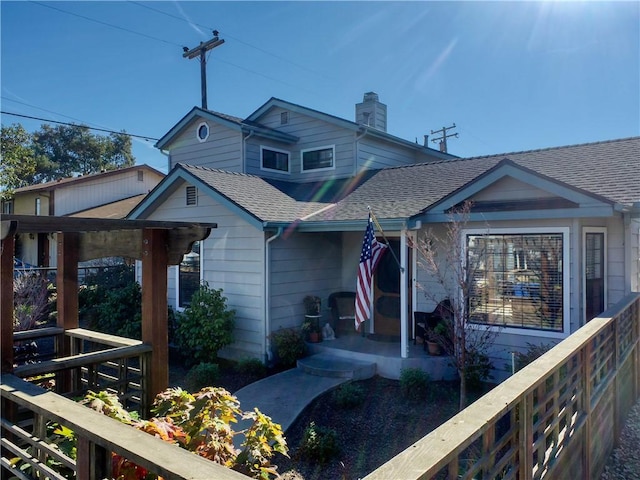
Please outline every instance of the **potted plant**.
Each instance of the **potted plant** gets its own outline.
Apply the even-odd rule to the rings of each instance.
[[[309,316],[316,316],[320,315],[321,305],[321,301],[320,297],[315,296],[311,295],[308,295],[304,297],[303,301],[305,309],[305,314]]]
[[[433,329],[429,334],[427,338],[427,344],[428,350],[430,355],[440,355],[442,351],[441,343],[444,339],[447,333],[447,327],[444,322],[439,322]]]
[[[319,342],[320,338],[320,331],[317,324],[316,319],[306,316],[301,328],[305,339],[311,343],[315,343]]]

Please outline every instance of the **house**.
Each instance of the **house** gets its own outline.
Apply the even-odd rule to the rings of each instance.
[[[11,200],[3,202],[3,213],[16,215],[63,216],[122,219],[150,191],[164,178],[164,174],[147,165],[137,165],[128,167],[33,185],[16,189]],[[19,236],[16,245],[16,256],[28,264],[40,267],[56,267],[56,243],[51,235],[44,233],[35,235]]]
[[[357,105],[354,123],[273,97],[245,120],[194,108],[156,144],[169,154],[170,174],[129,214],[129,219],[217,221],[216,233],[195,247],[190,258],[169,275],[170,304],[179,309],[188,304],[188,295],[181,294],[194,271],[213,288],[222,288],[231,308],[237,311],[236,342],[221,354],[231,357],[254,356],[263,359],[271,354],[269,335],[281,328],[299,326],[304,313],[301,298],[310,293],[326,300],[332,292],[355,290],[359,256],[369,209],[374,212],[395,255],[385,255],[374,277],[374,312],[365,331],[399,337],[397,357],[407,357],[413,333],[412,311],[435,309],[434,299],[426,297],[417,286],[432,284],[409,245],[430,228],[442,232],[452,209],[468,200],[474,202],[464,232],[466,255],[476,256],[485,267],[474,281],[483,286],[472,301],[479,308],[473,322],[503,325],[495,344],[495,362],[527,344],[559,341],[639,285],[640,175],[640,137],[588,144],[462,159],[386,134],[386,108],[372,91]]]

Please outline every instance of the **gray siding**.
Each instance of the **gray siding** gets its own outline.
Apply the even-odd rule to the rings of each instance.
[[[138,180],[138,170],[132,169],[118,175],[111,175],[103,178],[99,176],[94,180],[55,189],[55,215],[60,216],[65,215],[141,194],[146,194],[162,180],[162,176],[153,174],[145,169],[142,182]]]
[[[408,148],[404,148],[399,146],[368,137],[364,137],[358,141],[358,168],[377,169],[414,164],[418,162],[425,162],[430,159],[426,157],[418,158],[415,151]]]
[[[196,135],[196,131],[202,120],[197,118],[187,126],[181,135],[176,138],[169,147],[170,153],[169,169],[172,169],[177,163],[181,163],[218,169],[241,172],[242,168],[241,160],[242,156],[242,133],[219,124],[207,121],[209,128],[209,136],[204,142],[200,142]]]
[[[327,306],[328,294],[342,289],[341,270],[341,234],[318,234],[296,234],[274,241],[271,246],[271,330],[276,331],[280,328],[299,327],[304,317],[303,298],[307,295],[316,295],[322,299],[323,321],[330,321]]]
[[[503,201],[527,199],[545,198],[556,197],[549,192],[532,186],[511,177],[504,177],[475,195],[470,199],[473,201]]]
[[[260,119],[260,123],[298,137],[301,139],[295,145],[279,144],[254,137],[247,140],[247,173],[272,178],[285,178],[292,181],[304,182],[330,178],[338,178],[351,176],[353,172],[354,142],[354,132],[320,120],[294,112],[289,112],[289,122],[284,125],[280,125],[280,115],[284,110],[280,108],[273,108]],[[325,147],[335,145],[335,169],[327,170],[302,172],[301,159],[301,150]],[[283,150],[290,151],[290,167],[291,175],[283,175],[276,172],[265,171],[260,169],[260,145],[271,146]]]
[[[263,358],[265,332],[264,325],[264,245],[263,234],[204,193],[198,190],[197,206],[185,206],[185,182],[148,218],[156,220],[167,220],[215,222],[219,225],[204,242],[201,248],[201,270],[203,279],[211,288],[222,289],[229,308],[236,310],[235,343],[219,353],[224,357],[239,358],[249,356]],[[174,297],[171,303],[175,304],[175,273],[171,272],[174,278],[172,292]]]

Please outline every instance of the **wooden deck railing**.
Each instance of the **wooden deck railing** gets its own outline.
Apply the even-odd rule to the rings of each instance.
[[[147,361],[152,350],[151,346],[144,344],[140,341],[79,328],[66,330],[59,328],[47,328],[14,334],[14,340],[22,341],[51,336],[57,336],[57,352],[62,334],[70,339],[71,355],[34,363],[29,363],[16,367],[13,372],[16,376],[27,379],[38,386],[53,383],[55,392],[68,397],[84,396],[88,390],[98,391],[105,390],[117,394],[125,407],[130,410],[135,410],[143,415],[147,414],[151,399],[147,398],[145,385],[148,372]]]
[[[409,480],[439,478],[458,479],[530,479],[599,478],[608,456],[616,443],[626,416],[640,394],[640,294],[635,293],[591,321],[540,358],[517,373],[467,408],[367,476],[365,480]]]
[[[76,478],[82,480],[111,478],[112,454],[117,454],[166,479],[184,480],[239,480],[248,478],[241,474],[98,413],[85,406],[29,383],[13,375],[6,374],[1,377],[0,393],[2,400],[2,457],[0,461],[1,478],[15,477],[24,480],[43,478],[58,480],[66,478]],[[77,440],[77,454],[74,460],[47,442],[47,427],[52,422],[67,427],[75,433]],[[67,468],[68,475],[64,476],[56,472],[49,465],[52,461]],[[19,419],[11,418],[11,411],[20,414]]]

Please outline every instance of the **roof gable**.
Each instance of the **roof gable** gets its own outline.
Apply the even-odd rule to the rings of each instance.
[[[581,216],[611,215],[613,202],[602,197],[548,177],[505,158],[469,182],[427,207],[412,218],[430,221],[446,221],[450,212],[466,201],[472,201],[471,220],[475,215],[487,221],[491,217],[500,217],[500,219],[519,218],[531,218],[536,215],[532,213],[522,213],[543,210],[547,211],[544,215],[550,216],[549,210],[557,210],[559,215],[564,215],[567,210],[581,208]],[[505,192],[504,186],[510,184],[510,189]],[[576,216],[577,212],[572,212],[571,216]]]
[[[326,203],[315,201],[298,201],[284,193],[261,177],[215,169],[178,164],[160,184],[130,213],[129,218],[145,218],[161,204],[183,182],[187,182],[195,186],[258,229],[263,229],[266,223],[271,222],[291,223],[299,220],[327,206]]]

